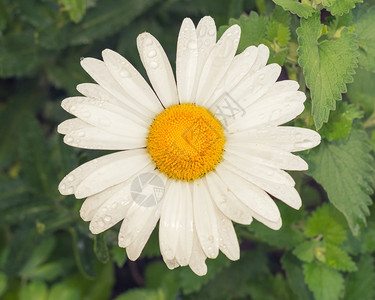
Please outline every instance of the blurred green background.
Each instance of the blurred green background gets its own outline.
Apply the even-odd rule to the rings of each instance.
[[[359,239],[353,237],[343,216],[327,203],[326,193],[312,178],[303,174],[293,174],[304,201],[304,209],[296,211],[278,202],[283,218],[283,229],[275,232],[258,223],[247,226],[235,226],[242,246],[240,262],[231,262],[221,254],[216,260],[208,260],[208,275],[199,278],[187,268],[168,271],[160,257],[157,234],[153,234],[138,262],[127,261],[125,251],[117,246],[118,226],[96,236],[89,233],[88,224],[81,220],[78,213],[82,200],[59,195],[57,186],[62,177],[78,165],[105,152],[76,149],[65,145],[56,131],[56,125],[70,116],[60,108],[60,101],[68,96],[79,95],[75,88],[77,84],[92,81],[79,65],[81,57],[100,58],[102,49],[110,48],[125,56],[141,73],[145,74],[136,49],[136,36],[147,30],[159,39],[174,67],[177,36],[182,19],[190,16],[196,24],[201,17],[209,15],[215,19],[217,27],[228,24],[229,18],[239,18],[241,14],[255,10],[269,18],[274,10],[274,2],[262,0],[4,0],[0,0],[0,244],[0,299],[50,300],[161,299],[313,299],[312,294],[305,284],[302,263],[291,251],[306,240],[330,228],[334,235],[345,235],[337,244],[341,257],[348,260],[338,281],[352,288],[345,299],[374,299],[374,288],[365,296],[355,298],[359,283],[373,285],[375,278],[372,253],[375,249],[375,229],[373,216],[369,217],[369,224]],[[285,65],[283,76],[304,81],[296,62],[296,29],[299,25],[298,17],[294,16],[284,22],[290,29],[292,42],[278,40],[277,48],[273,48],[271,59]],[[307,112],[297,124],[311,127],[308,104]],[[373,100],[366,98],[370,114],[373,110]],[[319,260],[320,248],[315,247],[313,255]],[[355,262],[363,273],[344,273],[356,270]],[[311,230],[310,235],[305,230],[309,225]],[[335,268],[335,256],[330,267]],[[322,276],[331,269],[323,269]]]

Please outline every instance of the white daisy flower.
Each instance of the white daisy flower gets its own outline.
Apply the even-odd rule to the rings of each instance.
[[[76,198],[86,198],[80,211],[82,219],[90,222],[90,231],[96,235],[123,220],[119,235],[119,246],[126,248],[129,259],[137,259],[159,220],[159,238],[162,257],[169,268],[188,265],[198,276],[207,273],[206,258],[216,258],[220,249],[231,260],[239,260],[240,250],[232,221],[242,224],[250,224],[254,218],[274,230],[281,228],[281,216],[272,196],[297,209],[302,205],[292,177],[284,170],[308,170],[306,162],[290,152],[306,150],[320,144],[320,135],[312,130],[294,127],[280,126],[298,116],[304,109],[305,94],[299,91],[297,82],[289,80],[276,82],[282,69],[278,64],[266,65],[269,55],[269,49],[263,45],[249,47],[236,56],[241,31],[238,25],[231,26],[216,43],[216,25],[211,17],[203,17],[196,28],[190,18],[183,21],[178,38],[176,68],[177,84],[169,61],[161,45],[150,33],[143,33],[137,37],[138,50],[152,87],[124,57],[109,49],[103,51],[103,61],[92,58],[84,58],[80,64],[97,83],[79,84],[76,89],[84,96],[67,98],[62,103],[62,107],[76,117],[65,121],[58,126],[58,132],[65,135],[64,142],[69,145],[88,149],[121,150],[85,163],[68,174],[60,183],[59,190],[63,195],[74,194]]]

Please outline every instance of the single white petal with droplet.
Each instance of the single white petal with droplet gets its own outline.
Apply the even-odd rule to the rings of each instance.
[[[181,26],[178,38],[177,46],[176,63],[176,73],[178,93],[180,103],[189,103],[194,102],[193,94],[194,92],[194,84],[197,68],[198,53],[197,38],[196,32],[194,24],[191,19],[185,18]]]
[[[176,84],[171,66],[163,49],[159,42],[149,33],[142,33],[137,38],[137,45],[140,57],[145,68],[151,83],[156,93],[164,106],[167,107],[171,105],[178,104],[178,100]],[[156,55],[149,56],[149,52],[155,52]]]

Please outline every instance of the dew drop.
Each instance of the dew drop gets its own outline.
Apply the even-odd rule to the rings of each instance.
[[[151,50],[148,54],[148,57],[151,58],[155,57],[157,53],[156,52],[155,50]]]
[[[105,222],[110,222],[112,218],[110,217],[112,216],[108,216],[108,215],[104,217]]]
[[[74,175],[69,175],[67,178],[67,179],[69,182],[73,182],[75,178],[74,179]]]
[[[98,224],[101,228],[102,227],[106,224],[101,220],[99,222],[98,220]]]
[[[154,61],[153,60],[150,64],[150,66],[152,69],[156,69],[158,67],[158,63]]]
[[[144,42],[146,46],[149,46],[153,44],[153,42],[151,38],[146,38],[145,42]]]
[[[82,131],[78,133],[79,138],[80,137],[84,137],[85,136],[85,132]]]
[[[73,142],[73,138],[71,137],[67,137],[66,140],[67,143],[69,143]]]

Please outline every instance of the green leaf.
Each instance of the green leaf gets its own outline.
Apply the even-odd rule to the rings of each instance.
[[[21,160],[22,171],[25,176],[32,187],[34,192],[38,194],[53,195],[57,194],[55,183],[55,171],[49,159],[50,151],[45,142],[46,138],[39,123],[32,114],[25,114],[21,130],[23,130],[23,133],[19,140],[19,148]]]
[[[45,283],[41,281],[33,281],[23,287],[20,291],[19,296],[19,300],[46,300],[48,291]]]
[[[276,231],[271,229],[259,222],[253,222],[250,227],[246,226],[243,230],[254,232],[255,236],[263,241],[268,244],[280,249],[291,248],[303,242],[304,238],[303,234],[300,229],[295,226],[295,224],[304,218],[305,214],[302,210],[297,212],[286,205],[280,204],[279,206],[280,212],[283,217],[283,225],[280,229]]]
[[[374,184],[374,161],[370,153],[371,147],[367,141],[367,135],[364,131],[353,128],[347,140],[335,141],[330,143],[323,141],[321,145],[311,151],[308,160],[310,168],[308,172],[317,182],[323,186],[327,193],[330,201],[337,209],[343,213],[354,235],[358,235],[361,225],[366,224],[366,217],[369,213],[368,207],[372,202],[369,196],[373,192],[372,187]]]
[[[357,65],[358,48],[354,41],[355,36],[350,28],[345,28],[340,32],[340,36],[332,40],[326,40],[320,41],[324,25],[320,23],[320,13],[316,13],[308,19],[301,19],[301,27],[297,29],[298,39],[300,46],[298,50],[299,58],[299,63],[303,70],[306,82],[311,92],[312,102],[312,113],[316,128],[320,129],[324,122],[328,121],[330,110],[335,110],[335,101],[342,98],[341,93],[347,92],[346,83],[352,82],[352,76]]]
[[[319,132],[321,136],[326,138],[329,141],[335,140],[346,139],[349,135],[351,131],[353,120],[359,118],[359,119],[363,117],[363,112],[359,110],[354,106],[343,102],[344,103],[338,103],[336,110],[332,112],[330,117],[330,121],[323,126]]]
[[[105,234],[103,233],[94,236],[94,251],[97,258],[103,263],[107,263],[109,260],[109,252],[107,244],[105,238]]]
[[[92,241],[88,237],[88,236],[79,232],[72,228],[70,231],[72,237],[72,241],[75,258],[79,269],[83,275],[92,280],[96,275],[94,267],[94,260],[93,245]]]
[[[347,279],[344,300],[371,300],[375,298],[375,284],[374,286],[375,278],[375,263],[374,258],[370,255],[366,255],[361,257],[358,265],[358,271],[349,274]]]
[[[27,74],[34,70],[37,65],[38,61],[38,57],[37,50],[34,43],[34,37],[31,32],[23,32],[10,35],[10,34],[4,37],[0,37],[0,77],[5,78],[15,76],[19,76]]]
[[[72,287],[65,283],[59,283],[52,286],[52,287],[48,297],[48,300],[78,300],[82,299],[79,290],[78,290],[73,287]]]
[[[299,245],[293,250],[293,254],[295,255],[301,260],[305,262],[312,262],[315,257],[317,252],[325,251],[324,250],[324,249],[321,242],[319,241],[314,240],[312,241],[307,241]]]
[[[224,31],[232,25],[237,24],[241,27],[241,36],[238,48],[238,52],[241,52],[251,45],[257,45],[261,44],[264,39],[266,38],[268,21],[263,15],[259,16],[256,12],[252,11],[249,16],[245,15],[241,15],[241,16],[238,20],[234,19],[229,19],[229,26],[220,26],[218,34],[220,37]]]
[[[114,300],[146,300],[144,299],[151,300],[165,300],[165,298],[163,292],[161,291],[142,289],[133,289],[115,298]]]
[[[289,28],[291,21],[291,16],[280,7],[276,6],[271,17],[269,21],[267,35],[267,39],[270,41],[277,41],[281,47],[286,47],[290,39],[290,32]]]
[[[209,260],[206,262],[208,271],[205,276],[198,276],[194,273],[193,273],[191,269],[186,267],[179,270],[180,283],[180,287],[185,294],[188,294],[192,292],[197,291],[205,284],[211,279],[214,278],[217,273],[224,268],[229,265],[228,259],[224,255],[220,255],[214,260]]]
[[[70,31],[72,45],[87,44],[96,39],[100,39],[117,32],[122,28],[130,23],[138,16],[143,13],[153,5],[159,1],[157,0],[131,0],[118,2],[118,0],[108,0],[104,1],[99,1],[94,9],[89,9],[81,23],[75,26]]]
[[[86,1],[84,0],[62,0],[62,4],[63,4],[66,10],[68,10],[69,14],[71,20],[77,23],[82,19],[86,11]]]
[[[313,292],[315,299],[324,300],[338,300],[342,291],[344,287],[344,280],[341,274],[335,270],[327,266],[318,263],[313,262],[303,265],[303,270],[305,277],[305,281],[309,288]]]
[[[288,252],[283,255],[281,260],[282,266],[286,273],[287,280],[292,290],[295,294],[297,296],[297,300],[313,300],[313,297],[311,293],[308,289],[303,279],[303,274],[301,265],[297,258]]]
[[[366,6],[363,6],[359,9],[358,9],[354,15],[354,24],[357,43],[360,49],[359,54],[359,64],[364,68],[373,72],[375,72],[375,7],[370,8]]]
[[[33,273],[35,272],[38,266],[39,266],[47,260],[54,248],[56,244],[55,238],[51,237],[47,237],[38,245],[36,246],[29,259],[22,269],[20,273],[27,278],[32,277]]]
[[[111,252],[112,261],[118,266],[116,267],[122,268],[126,261],[127,257],[125,250],[126,249],[121,248],[116,245],[112,247]]]
[[[336,246],[332,244],[326,244],[326,250],[325,254],[326,260],[326,264],[338,270],[343,271],[347,271],[351,272],[357,270],[357,268],[355,264],[349,255],[343,250]]]
[[[8,279],[5,273],[0,271],[0,297],[4,294],[7,288],[8,284]]]
[[[354,8],[356,3],[361,3],[364,1],[362,0],[335,0],[337,1],[333,1],[331,5],[324,7],[329,11],[330,11],[332,15],[338,15],[340,16],[344,14],[349,12],[350,10]]]
[[[311,16],[315,11],[315,9],[311,6],[304,3],[301,3],[296,0],[273,0],[273,2],[294,14],[296,14],[300,17],[307,18]]]
[[[337,245],[341,245],[347,238],[347,233],[344,227],[345,222],[340,214],[336,209],[329,205],[324,205],[317,209],[307,221],[305,229],[305,235],[310,238],[315,238],[321,236],[325,242],[331,243]]]
[[[375,85],[373,84],[375,81],[375,75],[373,72],[366,70],[362,68],[358,68],[356,74],[354,78],[354,82],[348,85],[348,91],[347,95],[351,103],[355,104],[362,108],[368,114],[372,114],[375,109]]]

